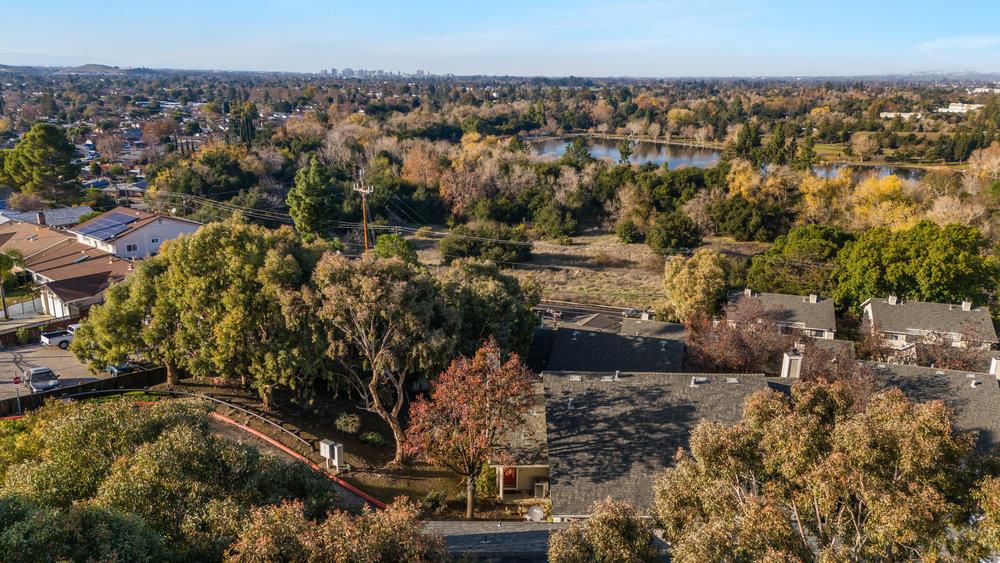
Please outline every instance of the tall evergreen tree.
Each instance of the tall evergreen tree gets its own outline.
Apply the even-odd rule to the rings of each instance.
[[[62,128],[51,124],[39,123],[34,126],[4,158],[5,171],[16,188],[25,193],[32,193],[55,200],[70,200],[79,195],[80,185],[78,181],[79,166],[73,163],[75,148],[70,142]]]
[[[312,157],[308,165],[297,172],[294,186],[289,192],[286,200],[296,228],[302,235],[308,237],[327,236],[332,228],[336,226],[338,219],[338,204],[334,197],[334,180],[328,169],[318,162],[318,158]]]

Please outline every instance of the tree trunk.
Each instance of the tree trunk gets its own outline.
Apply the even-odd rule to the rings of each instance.
[[[384,418],[391,428],[396,445],[394,458],[391,463],[393,465],[403,465],[406,461],[406,455],[404,451],[404,446],[405,436],[401,424],[397,418],[388,414]]]
[[[176,367],[170,362],[165,362],[165,366],[167,377],[167,383],[170,385],[177,385],[179,382],[179,376]]]
[[[470,520],[474,517],[475,499],[476,490],[474,477],[470,474],[467,478],[467,497],[466,518]]]
[[[4,320],[9,319],[8,309],[7,307],[5,289],[5,276],[0,276],[0,301],[2,301],[3,316]]]

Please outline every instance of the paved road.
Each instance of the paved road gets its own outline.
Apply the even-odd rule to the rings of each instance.
[[[11,381],[15,375],[19,375],[28,368],[37,367],[47,367],[53,370],[59,377],[63,386],[77,385],[109,377],[107,373],[92,374],[85,365],[79,362],[71,352],[54,347],[38,345],[31,345],[0,351],[0,400],[16,396],[15,388]],[[30,394],[30,389],[22,382],[20,391],[22,396]]]

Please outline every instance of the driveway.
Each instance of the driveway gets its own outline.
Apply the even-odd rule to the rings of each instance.
[[[14,386],[11,381],[14,376],[22,374],[26,369],[34,367],[47,367],[51,369],[58,375],[63,387],[81,384],[110,377],[108,373],[92,374],[85,365],[79,362],[71,352],[54,347],[38,345],[29,345],[0,351],[0,400],[15,397],[16,393]],[[23,381],[20,390],[22,396],[30,394],[30,390]]]

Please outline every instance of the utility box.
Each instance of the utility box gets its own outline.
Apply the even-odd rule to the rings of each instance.
[[[343,461],[343,445],[327,439],[324,439],[319,442],[320,450],[320,454],[326,461],[327,468],[329,468],[331,463],[339,470]]]

